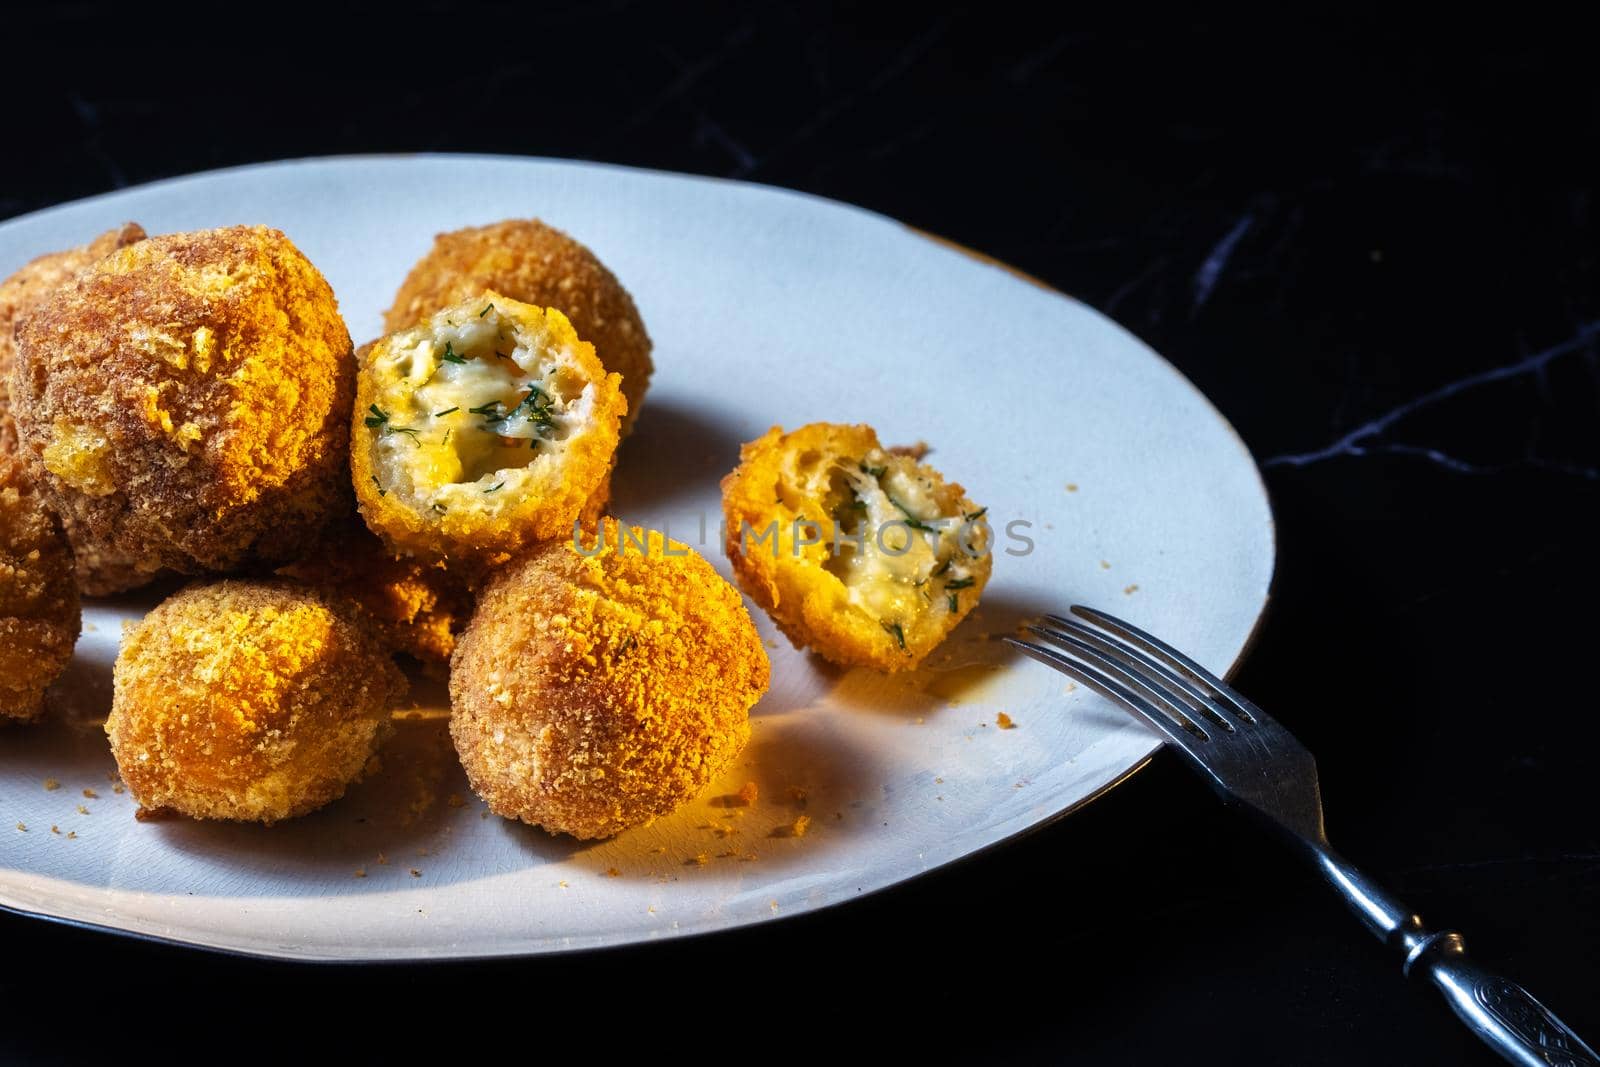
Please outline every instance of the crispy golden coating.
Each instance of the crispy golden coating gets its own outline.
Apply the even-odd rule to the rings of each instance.
[[[473,787],[495,813],[586,839],[610,836],[674,810],[732,765],[749,736],[748,711],[768,688],[770,668],[764,648],[737,592],[701,557],[679,543],[607,519],[579,553],[570,538],[541,545],[502,570],[487,587],[451,663],[452,736]]]
[[[339,797],[360,777],[389,729],[389,709],[406,691],[406,682],[363,615],[347,601],[286,580],[226,581],[192,585],[166,600],[126,635],[114,669],[114,702],[106,728],[122,779],[146,812],[173,811],[196,818],[272,822],[308,813]]]
[[[380,635],[390,647],[440,671],[447,666],[458,635],[470,618],[473,602],[469,579],[441,562],[396,556],[357,519],[342,523],[303,559],[280,569],[278,573],[344,595],[362,607],[375,624]]]
[[[441,310],[421,324],[366,345],[360,350],[356,405],[351,428],[351,468],[359,509],[368,526],[397,553],[470,564],[552,538],[570,537],[575,519],[591,523],[606,501],[618,440],[618,421],[627,408],[615,373],[608,374],[562,313],[525,304],[490,291]]]
[[[86,268],[117,249],[144,239],[147,235],[137,223],[128,222],[118,229],[104,232],[86,245],[37,257],[0,283],[0,453],[16,454],[18,442],[15,427],[10,414],[10,381],[15,363],[15,345],[13,334],[16,324],[48,295]]]
[[[142,227],[131,222],[102,234],[86,245],[36,258],[0,284],[0,454],[18,454],[20,444],[10,410],[10,382],[16,360],[14,326],[46,297],[83,270],[118,249],[146,238]],[[64,525],[68,540],[73,546],[78,585],[86,595],[105,595],[130,589],[148,582],[157,568],[146,568],[86,536],[79,523],[67,515]]]
[[[78,591],[73,576],[71,553],[55,517],[44,507],[18,457],[0,453],[0,719],[32,719],[42,711],[44,692],[68,664],[81,627]]]
[[[354,384],[350,340],[326,280],[280,232],[261,227],[236,227],[150,238],[113,252],[46,298],[17,328],[18,363],[13,380],[13,409],[26,451],[50,502],[89,546],[121,553],[139,567],[197,573],[294,558],[308,546],[345,500],[347,426]]]
[[[637,416],[652,373],[651,342],[632,297],[592,251],[564,233],[536,220],[507,220],[495,224],[441,234],[403,282],[386,317],[385,329],[392,333],[418,323],[434,311],[491,289],[524,303],[558,309],[570,319],[578,334],[593,344],[606,371],[620,374],[629,409],[621,427],[624,437]]]
[[[992,569],[991,533],[978,506],[915,455],[884,450],[871,426],[814,423],[786,434],[779,426],[741,448],[741,465],[722,481],[726,549],[742,588],[767,611],[796,647],[809,647],[834,663],[893,671],[914,669],[976,605]]]

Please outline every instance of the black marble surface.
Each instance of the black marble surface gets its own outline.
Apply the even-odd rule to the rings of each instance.
[[[87,4],[9,16],[7,140],[0,217],[168,175],[268,158],[372,151],[473,150],[587,158],[773,182],[865,205],[1004,259],[1102,309],[1147,340],[1209,393],[1261,459],[1275,503],[1281,555],[1271,615],[1237,682],[1319,754],[1332,838],[1434,922],[1460,927],[1477,955],[1522,979],[1582,1032],[1600,1034],[1600,821],[1595,818],[1594,606],[1600,589],[1600,303],[1594,159],[1600,154],[1600,104],[1585,35],[1562,24],[1379,26],[1148,23],[1136,33],[1069,29],[990,5],[886,12],[852,5],[662,7],[604,4],[354,14],[330,5],[310,24],[262,9],[167,23]],[[0,1045],[19,1059],[64,1059],[81,1039],[177,1041],[188,1023],[255,1017],[246,1049],[261,1054],[314,1014],[344,1015],[353,1048],[407,1055],[431,1035],[471,1043],[481,1027],[510,1027],[532,1056],[566,1033],[596,1053],[662,1055],[712,1044],[729,1056],[858,1058],[857,1027],[897,1058],[1102,1062],[1445,1063],[1487,1059],[1428,990],[1414,987],[1310,876],[1230,817],[1168,757],[1150,769],[1074,817],[974,862],[831,912],[677,944],[562,959],[406,969],[311,969],[204,956],[0,916]]]

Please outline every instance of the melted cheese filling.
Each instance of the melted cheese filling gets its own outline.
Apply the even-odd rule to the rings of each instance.
[[[965,516],[941,514],[929,480],[919,474],[916,462],[873,449],[855,467],[842,470],[849,498],[833,509],[838,529],[832,555],[825,566],[846,585],[851,603],[889,626],[900,625],[902,635],[924,611],[950,611],[950,597],[972,582],[971,557],[961,543]],[[968,529],[968,547],[980,551],[976,531]]]
[[[582,378],[571,352],[547,346],[545,339],[489,305],[473,319],[432,323],[397,336],[377,358],[371,371],[380,385],[377,402],[363,416],[372,433],[380,487],[420,510],[442,513],[459,504],[494,509],[498,501],[514,497],[543,466],[559,463],[568,442],[589,423],[596,389]]]

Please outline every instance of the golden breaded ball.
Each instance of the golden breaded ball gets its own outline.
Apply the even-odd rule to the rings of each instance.
[[[83,270],[117,249],[144,239],[147,235],[138,224],[130,222],[115,230],[107,231],[85,245],[36,257],[0,283],[0,453],[16,454],[18,450],[16,431],[10,412],[10,381],[15,363],[15,345],[13,334],[16,324],[46,297]]]
[[[495,813],[584,839],[607,837],[669,813],[733,765],[749,736],[748,711],[768,688],[770,669],[764,648],[737,592],[701,557],[677,542],[607,519],[578,546],[569,538],[539,546],[501,571],[487,587],[453,657],[451,734],[473,788]]]
[[[44,692],[68,664],[81,628],[79,597],[73,574],[71,553],[56,519],[43,505],[18,457],[0,453],[0,719],[32,720],[42,711]]]
[[[270,823],[308,813],[338,798],[361,776],[390,728],[390,709],[406,692],[406,682],[363,615],[349,602],[286,580],[225,580],[189,586],[162,603],[126,635],[115,665],[113,709],[105,726],[121,776],[145,814],[173,811],[195,818]]]
[[[575,519],[591,523],[607,495],[618,441],[618,421],[626,409],[616,373],[608,373],[561,312],[530,306],[490,291],[437,312],[421,324],[375,341],[360,350],[356,406],[351,431],[351,468],[360,511],[368,526],[397,553],[467,562],[517,550],[537,541],[570,536]]]
[[[437,310],[491,289],[534,306],[554,307],[569,318],[579,335],[592,343],[606,371],[620,374],[629,409],[621,427],[624,437],[637,416],[652,373],[651,342],[632,297],[590,249],[560,231],[536,220],[514,220],[437,235],[433,248],[415,265],[401,286],[385,319],[385,329],[392,333],[418,323]]]
[[[722,483],[726,549],[742,588],[767,611],[796,647],[808,647],[834,663],[893,671],[914,669],[975,606],[992,571],[991,534],[981,509],[963,491],[915,456],[884,449],[870,426],[814,423],[786,434],[780,426],[741,448],[741,463]]]
[[[115,230],[105,232],[86,245],[38,257],[0,283],[0,454],[17,454],[20,448],[15,425],[10,412],[10,382],[16,360],[14,326],[46,297],[83,270],[118,249],[146,238],[145,232],[138,224],[130,222]],[[69,542],[73,545],[78,587],[86,595],[106,595],[131,589],[147,583],[160,568],[147,568],[87,536],[79,524],[68,515],[63,525]]]
[[[467,625],[472,609],[471,578],[441,562],[396,556],[358,520],[342,523],[303,559],[279,570],[279,574],[344,595],[365,609],[388,646],[444,673],[459,633]]]
[[[117,250],[47,297],[20,325],[12,407],[32,466],[43,468],[42,487],[50,502],[86,539],[150,568],[164,566],[183,573],[230,570],[253,562],[281,562],[301,554],[346,499],[346,453],[354,377],[350,340],[326,280],[283,234],[265,227],[238,227],[154,237]]]

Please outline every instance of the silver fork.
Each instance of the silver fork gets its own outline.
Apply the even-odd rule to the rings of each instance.
[[[1332,850],[1325,834],[1316,763],[1310,752],[1282,726],[1193,659],[1129,623],[1087,607],[1073,606],[1071,612],[1086,622],[1053,614],[1026,628],[1046,644],[1006,637],[1006,641],[1113,700],[1158,734],[1229,803],[1243,808],[1283,834],[1321,873],[1373,934],[1403,955],[1403,974],[1429,977],[1463,1022],[1506,1060],[1531,1067],[1600,1067],[1600,1056],[1522,987],[1468,960],[1460,933],[1428,930],[1418,916]]]

